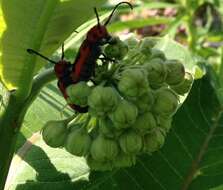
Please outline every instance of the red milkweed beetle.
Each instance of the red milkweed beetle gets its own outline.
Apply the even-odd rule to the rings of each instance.
[[[58,86],[65,99],[69,98],[66,92],[66,89],[69,85],[74,84],[80,81],[88,81],[94,73],[96,62],[99,57],[102,53],[101,46],[113,43],[113,39],[106,29],[106,25],[110,22],[114,12],[120,4],[126,4],[132,9],[132,5],[128,2],[121,2],[116,5],[111,13],[108,18],[103,25],[101,25],[98,14],[96,8],[93,9],[96,15],[97,21],[97,25],[91,28],[87,33],[86,38],[81,45],[78,52],[75,60],[73,64],[69,62],[64,60],[64,49],[62,45],[62,55],[61,60],[57,62],[53,61],[37,52],[31,49],[27,49],[28,52],[38,55],[43,58],[54,64],[55,64],[54,69],[56,75],[58,79]],[[77,105],[73,104],[69,104],[71,108],[81,113],[84,113],[88,111],[88,107],[81,107]]]

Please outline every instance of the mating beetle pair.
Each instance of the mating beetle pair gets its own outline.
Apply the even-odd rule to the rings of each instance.
[[[106,26],[110,21],[116,8],[122,4],[127,4],[132,10],[132,5],[127,2],[121,2],[116,5],[108,18],[105,23],[101,25],[98,14],[96,8],[94,8],[97,20],[97,24],[88,31],[86,38],[81,45],[75,60],[73,64],[65,60],[64,59],[64,49],[62,45],[62,55],[61,59],[57,62],[53,61],[37,52],[31,49],[26,49],[29,53],[38,55],[43,58],[54,64],[55,64],[54,69],[56,75],[58,80],[58,86],[65,99],[69,98],[66,92],[66,89],[69,85],[78,83],[80,81],[88,81],[94,73],[96,62],[102,54],[101,46],[114,43],[112,36],[107,32]],[[77,111],[77,112],[84,113],[88,111],[88,107],[81,107],[77,105],[73,104],[69,104],[71,108]]]

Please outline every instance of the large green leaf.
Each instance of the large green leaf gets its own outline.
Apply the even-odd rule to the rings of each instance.
[[[1,14],[3,17],[5,22],[6,28],[1,34],[1,47],[0,70],[0,77],[8,89],[21,88],[21,86],[23,91],[28,92],[30,88],[32,78],[34,74],[44,63],[34,56],[30,56],[26,51],[27,48],[32,48],[48,56],[51,55],[73,31],[93,14],[93,7],[102,5],[106,0],[90,0],[92,1],[84,0],[80,1],[74,0],[18,0],[1,0]]]
[[[15,189],[19,190],[28,189],[53,189],[57,190],[64,189],[127,189],[137,190],[139,189],[168,190],[177,190],[181,189],[200,190],[204,190],[221,188],[223,184],[222,180],[223,176],[222,170],[223,168],[222,160],[223,156],[221,149],[223,143],[222,138],[223,131],[221,124],[223,118],[213,89],[209,82],[208,78],[203,78],[195,83],[189,96],[174,118],[173,127],[168,136],[164,147],[159,151],[152,155],[145,155],[139,158],[136,166],[129,169],[122,169],[111,172],[90,172],[83,159],[72,156],[63,150],[50,148],[43,143],[39,134],[35,134],[19,151],[13,162],[7,188],[11,190]]]

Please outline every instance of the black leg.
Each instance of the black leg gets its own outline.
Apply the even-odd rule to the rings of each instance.
[[[110,58],[108,57],[103,53],[100,54],[104,57],[102,58],[98,58],[105,61],[109,61],[115,63],[115,59]]]

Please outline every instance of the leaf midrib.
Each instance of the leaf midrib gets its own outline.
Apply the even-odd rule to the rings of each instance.
[[[30,48],[34,49],[38,51],[40,49],[42,41],[44,38],[45,33],[49,22],[57,5],[60,2],[57,0],[48,0],[44,5],[44,7],[38,22],[36,25],[37,30],[36,31],[33,38],[32,37],[29,49]],[[32,81],[36,65],[36,56],[29,56],[27,52],[27,54],[26,63],[21,71],[20,79],[18,85],[19,87],[16,94],[18,99],[22,99],[23,100],[28,96],[31,89],[32,83]]]
[[[214,135],[215,132],[218,126],[220,120],[223,113],[223,110],[220,110],[217,114],[217,115],[213,123],[213,124],[208,133],[202,144],[200,149],[197,155],[193,161],[192,160],[191,168],[189,170],[188,174],[186,176],[184,181],[183,181],[181,190],[187,190],[192,182],[199,166],[199,164],[201,161],[206,152],[210,141]]]

